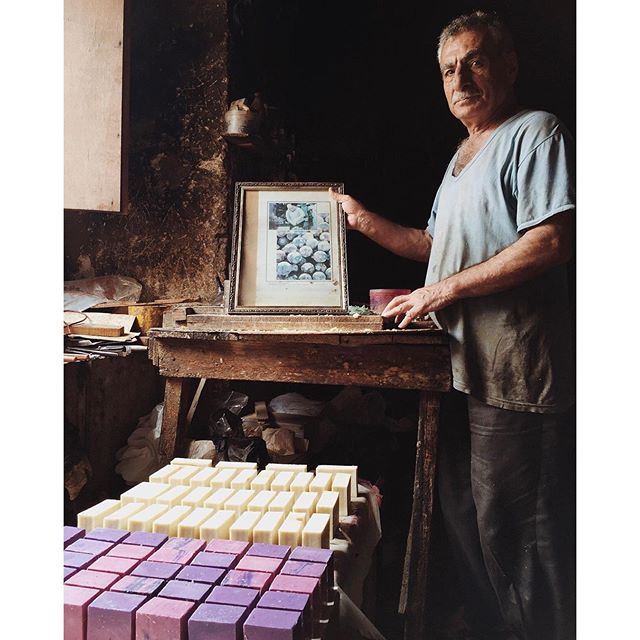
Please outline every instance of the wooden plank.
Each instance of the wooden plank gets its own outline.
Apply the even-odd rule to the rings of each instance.
[[[70,334],[110,337],[124,336],[124,326],[109,326],[86,323],[75,324],[68,327]]]
[[[166,380],[161,432],[160,441],[160,456],[163,463],[170,461],[173,457],[182,456],[184,452],[184,435],[188,401],[189,380],[173,377]]]
[[[187,327],[196,329],[212,331],[301,331],[305,332],[316,331],[346,330],[351,332],[362,331],[382,330],[382,317],[377,315],[353,317],[348,315],[338,316],[302,316],[298,315],[288,316],[246,316],[219,314],[220,315],[194,313],[186,316]]]

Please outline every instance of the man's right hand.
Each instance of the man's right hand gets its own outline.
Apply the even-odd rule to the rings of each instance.
[[[364,219],[368,211],[360,202],[351,196],[346,194],[341,194],[335,191],[330,186],[329,191],[330,197],[335,201],[341,204],[342,208],[346,215],[347,228],[362,231],[364,226]]]

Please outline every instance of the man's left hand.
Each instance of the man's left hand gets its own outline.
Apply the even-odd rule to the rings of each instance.
[[[414,290],[411,294],[407,295],[398,296],[391,300],[383,311],[381,315],[387,318],[393,317],[397,319],[404,315],[397,328],[405,328],[415,319],[422,316],[431,311],[437,311],[452,303],[454,299],[447,286],[443,281],[429,286],[424,287]]]

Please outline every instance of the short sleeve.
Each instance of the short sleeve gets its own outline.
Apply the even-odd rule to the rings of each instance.
[[[431,213],[428,220],[427,227],[427,231],[432,238],[434,237],[436,221],[439,199],[441,187],[440,187],[437,192],[431,209]]]
[[[573,141],[567,132],[558,127],[554,133],[546,138],[524,157],[517,169],[515,196],[517,200],[516,220],[518,232],[532,227],[563,211],[575,209],[575,151]]]

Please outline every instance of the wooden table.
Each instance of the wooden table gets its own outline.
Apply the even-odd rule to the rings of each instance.
[[[306,332],[209,331],[185,327],[154,329],[150,332],[149,356],[165,378],[165,400],[160,448],[166,459],[185,454],[185,420],[195,387],[194,379],[240,380],[363,386],[381,388],[414,389],[419,391],[419,411],[412,516],[406,554],[399,613],[405,614],[405,639],[426,638],[425,605],[428,551],[431,527],[438,419],[441,394],[451,389],[450,355],[446,335],[435,329],[373,331],[368,333],[350,331]]]

